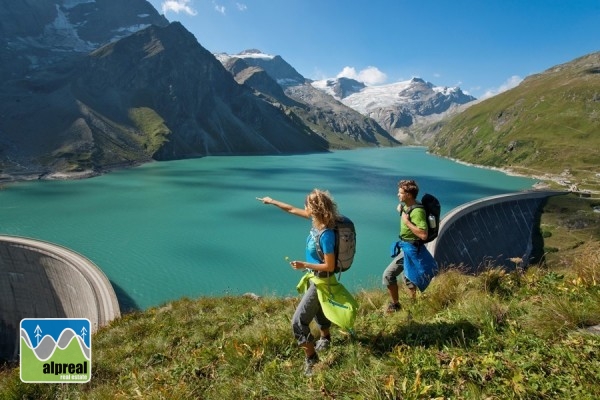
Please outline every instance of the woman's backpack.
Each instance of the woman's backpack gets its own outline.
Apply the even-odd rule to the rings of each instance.
[[[354,224],[348,217],[342,216],[337,221],[333,229],[335,236],[335,255],[336,265],[335,272],[343,272],[348,270],[352,265],[356,251],[356,232]],[[315,239],[316,250],[321,260],[323,260],[324,256],[320,244],[320,238],[323,231],[321,231]]]

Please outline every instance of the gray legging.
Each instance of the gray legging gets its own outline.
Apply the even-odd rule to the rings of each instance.
[[[295,312],[291,322],[294,335],[299,345],[312,341],[314,340],[309,327],[311,320],[315,320],[320,330],[326,330],[331,326],[331,322],[325,316],[319,301],[316,287],[311,281],[308,288],[304,294]]]

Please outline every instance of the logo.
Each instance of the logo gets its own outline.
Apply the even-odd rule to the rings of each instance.
[[[20,376],[22,381],[28,383],[82,383],[89,382],[91,378],[91,325],[89,319],[67,318],[27,318],[20,321]]]

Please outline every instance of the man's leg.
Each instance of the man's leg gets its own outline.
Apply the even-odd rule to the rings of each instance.
[[[397,282],[388,285],[387,288],[393,304],[399,303],[398,285]]]
[[[398,256],[394,258],[392,262],[386,268],[383,274],[382,281],[387,288],[391,299],[391,303],[388,307],[387,311],[390,312],[398,311],[400,309],[398,289],[397,278],[404,270],[403,260],[404,261],[403,253],[401,252]]]
[[[417,289],[415,285],[413,284],[409,285],[407,285],[407,289],[409,293],[411,300],[415,300],[416,298]]]

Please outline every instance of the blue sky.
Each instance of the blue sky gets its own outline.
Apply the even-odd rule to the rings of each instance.
[[[478,98],[486,97],[515,86],[525,77],[590,53],[600,51],[600,0],[271,0],[150,0],[151,4],[170,21],[179,21],[194,35],[202,46],[213,53],[223,52],[233,54],[253,48],[268,54],[279,55],[305,77],[316,80],[341,76],[357,78],[370,85],[389,84],[418,76],[438,86],[456,86]]]

